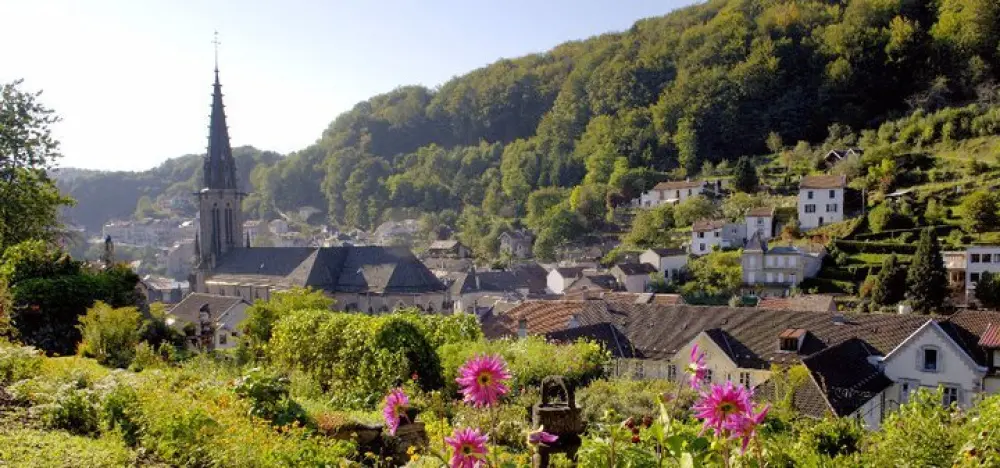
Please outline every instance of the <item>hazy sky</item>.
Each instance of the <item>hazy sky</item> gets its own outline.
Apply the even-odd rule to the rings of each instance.
[[[694,0],[388,0],[380,1],[360,0],[0,0],[0,42],[6,45],[0,64],[0,83],[24,77],[24,90],[44,90],[42,101],[65,119],[55,129],[65,157],[61,166],[130,170],[147,169],[168,158],[205,151],[213,65],[212,31],[220,31],[219,63],[233,145],[247,144],[284,153],[299,150],[314,142],[337,115],[365,98],[408,84],[439,85],[449,79],[502,58],[544,51],[562,42],[629,28],[636,19],[665,13]]]

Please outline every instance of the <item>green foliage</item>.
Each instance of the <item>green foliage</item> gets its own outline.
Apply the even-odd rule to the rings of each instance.
[[[991,309],[995,309],[1000,306],[1000,278],[996,277],[990,272],[983,272],[978,280],[975,284],[975,298],[982,306]]]
[[[463,363],[476,354],[501,354],[507,362],[512,375],[512,388],[533,387],[540,385],[542,379],[549,375],[562,375],[575,385],[581,385],[604,374],[603,367],[609,360],[608,353],[595,343],[583,341],[560,345],[548,343],[541,337],[529,337],[518,340],[509,340],[462,342],[448,343],[438,349],[444,376],[445,387],[449,394],[457,393],[457,385],[454,381],[458,369]]]
[[[751,193],[756,192],[759,182],[759,178],[756,167],[748,157],[744,156],[738,160],[734,170],[734,177],[732,183],[734,188],[739,191],[747,193]]]
[[[807,427],[800,435],[800,442],[805,450],[815,452],[833,458],[852,455],[860,451],[865,434],[865,431],[857,421],[851,418],[827,418]]]
[[[99,428],[99,419],[98,415],[99,397],[94,391],[88,388],[79,388],[78,384],[74,382],[61,385],[49,403],[35,406],[33,410],[47,428],[65,430],[78,435],[88,435],[96,433]]]
[[[30,378],[34,376],[40,372],[43,360],[43,356],[35,348],[27,346],[15,346],[8,343],[0,343],[0,384],[5,385],[9,385],[20,380]]]
[[[918,244],[907,274],[907,297],[914,311],[925,313],[934,312],[941,307],[947,294],[948,277],[944,265],[939,243],[933,229],[928,228],[922,231]]]
[[[867,464],[871,466],[946,466],[950,464],[963,434],[956,426],[952,408],[941,406],[942,396],[941,391],[933,392],[921,389],[910,395],[910,402],[899,407],[898,411],[891,412],[882,423],[882,430],[874,434],[868,447],[865,451]]]
[[[78,327],[81,333],[82,339],[78,351],[81,356],[94,358],[103,365],[120,368],[127,368],[131,363],[140,337],[139,328],[141,318],[138,310],[133,307],[114,308],[102,302],[97,302],[85,315],[80,317]]]
[[[964,230],[969,233],[980,233],[995,230],[1000,221],[1000,217],[997,213],[998,209],[998,205],[995,195],[989,192],[981,190],[969,194],[963,198],[961,204],[958,209],[963,223]]]
[[[49,467],[81,467],[110,468],[135,465],[138,457],[122,441],[112,437],[95,438],[75,435],[62,431],[47,431],[30,428],[16,428],[8,430],[0,431],[0,460],[9,466],[20,468]]]
[[[622,240],[624,244],[640,248],[652,248],[669,246],[676,243],[672,240],[671,231],[674,226],[673,206],[669,204],[664,204],[654,208],[640,210],[633,220],[632,227]]]
[[[688,263],[689,281],[682,286],[681,291],[685,296],[702,297],[708,297],[729,296],[736,292],[742,284],[741,251],[718,251],[696,258]]]
[[[913,223],[911,219],[901,212],[900,208],[896,202],[887,201],[877,206],[868,213],[868,225],[872,232],[879,233],[889,230],[904,229],[912,227]]]
[[[878,305],[884,306],[896,304],[904,299],[906,291],[906,286],[907,272],[899,262],[896,255],[890,255],[883,263],[871,291],[871,298],[874,303]]]
[[[257,300],[251,307],[247,308],[245,320],[239,325],[243,332],[240,343],[241,354],[245,354],[253,359],[261,359],[267,355],[267,345],[271,338],[275,323],[280,319],[297,310],[328,310],[335,302],[321,292],[310,289],[293,288],[291,290],[273,294],[268,301]]]
[[[674,208],[674,220],[676,226],[691,226],[695,221],[714,218],[718,214],[716,205],[703,196],[699,195],[687,199],[677,204]]]
[[[613,411],[624,419],[629,417],[640,419],[644,416],[659,414],[658,396],[678,394],[678,383],[658,380],[600,379],[592,382],[587,386],[577,391],[577,404],[583,408],[584,419],[591,424],[599,422],[607,410]],[[691,395],[685,393],[684,398],[685,402],[691,400]]]
[[[277,426],[283,426],[296,422],[303,424],[307,421],[304,410],[295,401],[290,398],[289,389],[289,380],[285,377],[269,373],[259,368],[254,368],[235,382],[234,391],[237,395],[250,401],[251,406],[250,415],[270,421]]]
[[[117,433],[128,446],[132,447],[137,446],[141,429],[142,412],[138,394],[135,389],[126,384],[116,384],[104,395],[100,405],[98,416],[102,433]]]

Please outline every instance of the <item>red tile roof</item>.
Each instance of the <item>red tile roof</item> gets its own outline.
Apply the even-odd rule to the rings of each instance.
[[[1000,348],[1000,325],[990,323],[980,337],[978,344],[985,348]]]
[[[757,207],[759,208],[754,208],[748,211],[746,216],[755,217],[773,217],[775,209],[772,207]]]
[[[790,310],[801,311],[830,312],[836,310],[835,304],[833,296],[825,295],[801,295],[803,296],[785,297],[763,297],[759,299],[757,307],[760,309],[771,310]]]
[[[700,220],[693,223],[692,230],[694,232],[700,232],[709,231],[723,228],[727,222],[724,220]]]

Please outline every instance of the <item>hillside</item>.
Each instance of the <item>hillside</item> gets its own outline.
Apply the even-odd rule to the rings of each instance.
[[[1000,6],[990,0],[904,0],[789,1],[715,0],[637,22],[630,30],[562,44],[545,53],[497,62],[454,79],[435,89],[408,85],[364,101],[334,120],[317,143],[272,165],[257,165],[248,178],[253,192],[244,209],[263,216],[309,204],[327,209],[330,221],[343,227],[371,228],[386,219],[434,214],[432,221],[452,226],[482,256],[496,248],[494,234],[505,225],[531,218],[530,194],[546,188],[549,201],[535,207],[554,211],[532,226],[550,244],[573,240],[573,233],[603,228],[608,208],[630,198],[651,183],[669,177],[694,176],[718,163],[771,152],[767,141],[812,144],[845,141],[844,137],[912,113],[963,105],[989,95],[1000,69]],[[104,204],[83,186],[102,183],[98,176],[75,184],[80,211]],[[118,199],[123,214],[130,199]]]

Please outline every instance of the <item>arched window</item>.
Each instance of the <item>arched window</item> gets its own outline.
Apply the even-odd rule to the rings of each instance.
[[[213,204],[211,218],[211,246],[212,252],[218,255],[221,253],[221,242],[222,242],[220,230],[220,222],[221,222],[218,204]]]
[[[225,241],[227,246],[233,246],[233,211],[231,205],[227,202],[225,210]]]

